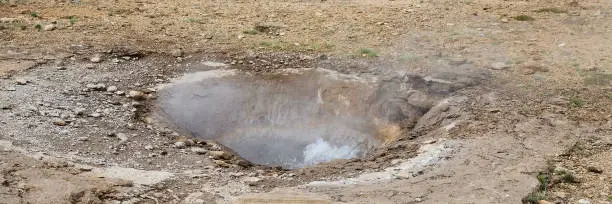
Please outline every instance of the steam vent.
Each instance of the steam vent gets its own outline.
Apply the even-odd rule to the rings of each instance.
[[[257,164],[279,166],[290,169],[299,168],[336,159],[346,159],[362,157],[377,147],[393,141],[400,135],[401,123],[419,116],[425,111],[417,107],[406,107],[394,106],[393,98],[383,88],[390,88],[377,85],[376,80],[357,77],[322,69],[305,69],[301,70],[285,70],[270,74],[251,74],[234,70],[214,70],[189,74],[164,87],[160,92],[159,106],[162,116],[175,125],[194,136],[202,139],[213,140],[231,149],[245,159]]]

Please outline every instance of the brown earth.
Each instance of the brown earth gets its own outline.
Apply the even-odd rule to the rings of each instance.
[[[246,202],[254,196],[239,197],[249,193],[276,192],[269,200],[282,200],[285,191],[298,191],[299,198],[354,203],[508,203],[548,201],[559,203],[612,203],[612,145],[612,1],[600,0],[476,0],[454,1],[443,0],[345,1],[216,1],[84,0],[78,1],[0,0],[0,142],[2,150],[0,158],[0,203],[219,203]],[[433,107],[403,137],[366,158],[334,162],[292,171],[258,166],[246,167],[238,158],[222,162],[209,152],[224,149],[213,143],[180,137],[181,131],[153,119],[155,91],[148,90],[185,73],[213,69],[202,65],[201,61],[220,61],[240,70],[266,72],[276,69],[321,67],[349,74],[368,74],[392,79],[405,73],[443,79],[462,86],[444,97],[450,101]],[[433,162],[409,174],[371,183],[360,180],[353,184],[332,185],[311,184],[315,181],[335,182],[383,171],[414,157]],[[115,85],[119,91],[141,90],[147,93],[143,101],[105,91]],[[436,156],[418,157],[439,149],[417,149],[429,145],[441,145],[448,149]],[[106,84],[102,91],[86,84]],[[176,141],[186,142],[187,148],[177,148]],[[545,175],[548,181],[538,183],[538,175]],[[208,152],[203,156],[196,147]]]

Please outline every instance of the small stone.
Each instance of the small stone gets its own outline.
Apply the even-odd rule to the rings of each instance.
[[[181,149],[186,147],[186,146],[185,142],[184,142],[178,141],[180,142],[175,142],[174,145],[175,148],[177,148]]]
[[[506,23],[508,23],[510,21],[506,18],[501,18],[501,22]]]
[[[65,70],[68,69],[64,66],[59,66],[58,65],[57,70]]]
[[[111,86],[107,87],[106,91],[109,92],[113,92],[117,91],[118,88],[115,86]]]
[[[11,104],[0,104],[0,109],[5,110],[9,110],[13,108],[13,105]]]
[[[208,154],[214,159],[220,159],[227,160],[231,159],[231,155],[228,153],[224,151],[209,151]]]
[[[86,64],[85,67],[87,69],[91,69],[95,68],[95,65],[93,64]]]
[[[56,25],[54,24],[47,24],[49,25],[45,25],[43,28],[44,31],[51,31],[56,29]]]
[[[101,116],[101,114],[99,113],[93,113],[88,116],[90,116],[96,118],[102,117]]]
[[[93,167],[89,166],[80,166],[79,169],[81,171],[92,171],[93,169]]]
[[[121,142],[124,142],[128,140],[129,139],[127,135],[124,133],[117,133],[116,136],[119,140],[120,139]]]
[[[90,61],[94,63],[98,63],[102,61],[102,55],[100,54],[97,54],[93,55],[90,59]]]
[[[184,54],[182,49],[174,49],[170,51],[170,54],[174,57],[182,57],[183,55]]]
[[[118,95],[123,95],[126,93],[123,91],[116,91],[115,94]]]
[[[102,91],[106,89],[106,86],[107,85],[99,83],[101,84],[87,84],[86,87],[88,89],[98,91]]]
[[[81,116],[82,114],[83,116],[86,110],[85,108],[75,108],[74,111],[75,114]]]
[[[602,169],[598,167],[593,166],[589,166],[588,168],[587,166],[587,170],[590,172],[596,173],[599,174],[603,173],[603,169]]]
[[[552,203],[545,200],[542,200],[538,201],[538,204],[552,204]]]
[[[79,136],[78,141],[87,141],[90,139],[87,137],[80,137]]]
[[[144,149],[148,150],[152,150],[154,147],[151,145],[147,145],[143,147],[145,148]]]
[[[205,154],[209,151],[203,148],[197,147],[192,147],[190,150],[195,153],[198,154]]]
[[[250,186],[255,186],[257,183],[258,182],[262,180],[261,178],[255,177],[246,177],[242,179],[243,182]]]
[[[16,79],[15,82],[17,85],[26,85],[29,81],[25,79],[19,78],[21,79]]]
[[[7,86],[6,91],[16,91],[16,88],[14,87],[8,87]]]
[[[68,123],[65,121],[60,119],[56,119],[52,121],[52,125],[53,124],[57,126],[66,126]]]
[[[136,91],[132,90],[134,91],[129,91],[127,95],[128,98],[132,98],[136,100],[140,100],[145,99],[145,95],[146,96],[144,92],[140,91]]]
[[[590,204],[591,202],[587,199],[580,199],[579,201],[578,199],[578,204]]]
[[[505,69],[510,68],[510,65],[508,65],[504,62],[495,62],[491,64],[491,69],[497,70],[501,70]]]

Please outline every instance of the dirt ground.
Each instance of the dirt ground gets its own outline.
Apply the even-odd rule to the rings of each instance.
[[[407,0],[245,1],[57,0],[0,0],[0,203],[285,203],[306,201],[317,203],[612,203],[612,0]],[[431,84],[447,84],[443,97],[396,141],[361,159],[342,160],[294,170],[252,165],[212,141],[197,139],[156,117],[157,87],[187,73],[216,69],[221,62],[229,68],[258,73],[290,68],[323,68],[353,75],[376,76],[388,82],[398,81],[415,86],[415,79]]]

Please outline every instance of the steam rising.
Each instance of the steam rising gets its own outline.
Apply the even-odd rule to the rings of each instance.
[[[331,79],[318,72],[313,71],[295,74],[279,75],[210,77],[197,80],[188,76],[189,83],[178,83],[162,90],[162,99],[159,105],[165,116],[178,126],[196,136],[205,139],[213,139],[230,148],[242,157],[252,162],[265,165],[278,165],[288,168],[297,168],[337,159],[347,159],[363,156],[380,143],[374,123],[367,113],[368,96],[373,92],[372,87],[360,82]],[[212,76],[209,74],[200,74],[200,76]]]

